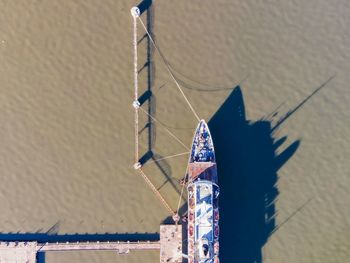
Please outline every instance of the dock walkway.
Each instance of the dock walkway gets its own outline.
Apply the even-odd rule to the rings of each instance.
[[[160,241],[138,241],[134,242],[110,241],[105,241],[101,242],[97,241],[91,242],[87,241],[83,242],[59,242],[53,243],[49,242],[45,243],[39,243],[36,241],[0,241],[0,263],[36,263],[36,253],[51,252],[76,251],[92,250],[99,251],[114,251],[120,254],[128,254],[132,250],[160,250],[160,263],[178,263],[182,262],[182,225],[160,225]]]
[[[79,242],[73,243],[75,242],[57,243],[41,243],[37,244],[36,248],[37,252],[60,251],[69,251],[90,250],[103,250],[116,251],[121,254],[129,253],[130,250],[160,250],[160,241],[146,242],[96,242]]]

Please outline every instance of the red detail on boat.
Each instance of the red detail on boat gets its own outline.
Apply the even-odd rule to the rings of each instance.
[[[191,224],[189,227],[189,235],[192,236],[193,236],[193,227]]]
[[[214,254],[218,254],[219,252],[219,243],[217,240],[214,244]]]
[[[193,221],[194,219],[194,215],[192,211],[190,211],[189,216],[189,221]]]
[[[215,237],[218,237],[219,235],[219,226],[217,225],[215,225],[215,228],[214,233]]]
[[[215,211],[214,209],[214,217],[215,221],[219,221],[219,212],[217,208]]]
[[[194,208],[195,202],[193,198],[190,198],[189,201],[189,206],[192,210]]]

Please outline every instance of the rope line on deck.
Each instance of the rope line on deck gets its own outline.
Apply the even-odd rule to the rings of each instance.
[[[138,17],[142,26],[152,43],[155,48],[160,55],[165,66],[171,77],[175,83],[177,87],[187,103],[197,120],[200,121],[200,119],[195,111],[193,107],[184,93],[175,77],[170,68],[170,66],[166,59],[156,44],[152,37],[148,31],[141,18],[139,17]]]
[[[138,109],[140,109],[153,120],[158,123],[162,125],[165,130],[176,140],[188,151],[191,150],[176,136],[167,128],[160,122],[157,119],[151,115],[145,110],[141,107]]]
[[[140,174],[144,179],[151,189],[161,202],[168,211],[173,215],[177,214],[171,209],[171,208],[160,193],[149,179],[145,173],[144,173],[142,169],[139,169]]]

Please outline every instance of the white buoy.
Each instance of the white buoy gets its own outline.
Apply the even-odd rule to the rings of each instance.
[[[140,162],[138,162],[133,165],[133,166],[135,170],[137,170],[141,168],[142,166]]]
[[[140,15],[140,9],[137,7],[132,7],[131,10],[131,15],[135,18],[139,17]]]
[[[140,102],[137,100],[133,101],[133,104],[132,104],[135,109],[138,109],[140,106]]]

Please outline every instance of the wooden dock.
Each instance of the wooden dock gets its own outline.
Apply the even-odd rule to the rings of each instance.
[[[178,263],[182,262],[182,225],[160,225],[160,241],[143,241],[131,242],[111,241],[101,242],[97,241],[91,242],[87,241],[83,242],[58,242],[54,243],[50,242],[44,243],[39,243],[35,241],[25,242],[12,242],[0,241],[0,263],[36,263],[36,254],[39,252],[52,252],[75,251],[93,250],[98,251],[114,251],[120,254],[128,254],[132,250],[160,250],[160,263]]]
[[[36,248],[37,252],[66,251],[70,251],[93,250],[98,250],[115,251],[120,254],[126,254],[130,252],[130,250],[160,250],[160,241],[150,242],[151,241],[145,242],[96,242],[77,242],[55,243],[45,243],[37,244]]]

